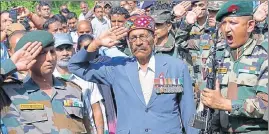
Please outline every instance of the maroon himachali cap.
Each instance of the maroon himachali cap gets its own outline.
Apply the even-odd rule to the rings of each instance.
[[[126,20],[124,26],[129,29],[128,32],[128,33],[133,30],[138,29],[146,29],[152,31],[154,34],[155,28],[155,23],[153,18],[149,16],[145,15],[134,15],[136,16],[131,16],[130,18]]]

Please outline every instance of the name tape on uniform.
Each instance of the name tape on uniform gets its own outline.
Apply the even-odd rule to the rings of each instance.
[[[201,47],[203,50],[209,50],[211,46],[209,45],[205,45]]]
[[[222,74],[226,74],[228,70],[227,68],[218,68],[217,71],[217,73]],[[212,68],[208,68],[208,71],[211,72],[212,72]]]
[[[44,105],[42,104],[20,104],[20,110],[44,110]]]

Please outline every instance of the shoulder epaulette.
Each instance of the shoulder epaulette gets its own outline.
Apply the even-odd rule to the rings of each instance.
[[[266,40],[257,45],[260,46],[267,52],[268,52],[268,48],[269,44],[268,46],[268,41]]]

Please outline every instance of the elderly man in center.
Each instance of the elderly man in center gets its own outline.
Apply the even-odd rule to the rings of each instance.
[[[142,15],[140,16],[132,16],[125,22],[124,27],[115,27],[103,33],[90,44],[85,51],[84,48],[81,50],[70,59],[69,70],[85,80],[99,83],[103,83],[112,86],[114,91],[117,108],[117,125],[116,134],[139,134],[143,133],[152,134],[162,134],[166,133],[181,134],[184,130],[189,134],[195,134],[199,131],[189,126],[189,122],[195,112],[195,108],[191,80],[187,67],[182,60],[167,56],[154,55],[153,51],[154,47],[154,39],[155,23],[152,17]],[[117,57],[109,59],[105,59],[101,57],[99,59],[95,59],[98,48],[102,46],[111,47],[118,43],[118,40],[127,35],[127,41],[130,47],[133,57]]]

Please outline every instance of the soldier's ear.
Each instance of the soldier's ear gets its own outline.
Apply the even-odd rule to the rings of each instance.
[[[250,33],[254,30],[255,26],[255,21],[254,20],[250,20],[246,23],[248,23],[247,26],[248,24],[247,32]]]

